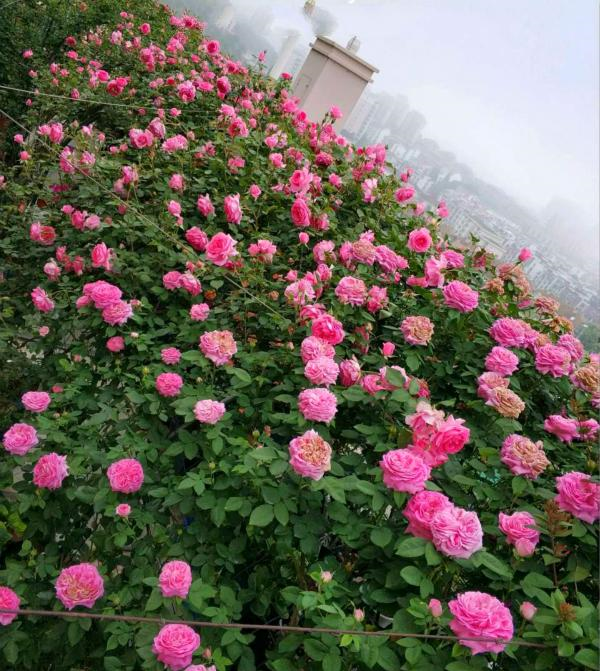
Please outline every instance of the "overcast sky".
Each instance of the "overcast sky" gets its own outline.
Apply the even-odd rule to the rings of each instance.
[[[353,0],[317,0],[317,5],[335,14],[338,24],[331,37],[344,45],[355,33],[362,43],[359,55],[379,68],[374,88],[407,95],[412,106],[428,118],[424,134],[438,141],[442,147],[452,151],[481,177],[500,186],[537,212],[554,197],[564,197],[577,203],[586,214],[586,225],[597,231],[599,164],[598,37],[599,10],[597,0]],[[299,11],[304,0],[234,0],[235,5],[269,7],[276,17],[277,26],[305,27],[307,41],[309,30]]]

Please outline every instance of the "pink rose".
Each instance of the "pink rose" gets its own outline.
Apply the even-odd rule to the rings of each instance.
[[[200,348],[203,354],[217,366],[226,365],[237,352],[237,345],[230,331],[212,331],[203,334],[200,338]]]
[[[198,197],[197,202],[197,209],[203,216],[207,217],[212,214],[214,214],[215,210],[209,195],[205,194]]]
[[[98,570],[93,564],[87,563],[81,563],[66,568],[61,571],[55,585],[55,589],[57,597],[66,608],[70,610],[77,606],[92,608],[97,600],[103,596],[104,592],[104,582]]]
[[[500,454],[502,462],[507,465],[514,475],[521,475],[530,479],[536,479],[550,464],[543,449],[543,442],[539,441],[535,443],[526,437],[515,434],[511,434],[504,440]]]
[[[527,336],[531,327],[522,320],[511,318],[502,318],[495,321],[489,331],[492,338],[501,345],[505,347],[523,347],[527,345]]]
[[[474,591],[460,594],[448,604],[450,610],[453,616],[450,627],[456,636],[468,638],[488,638],[504,640],[508,643],[512,638],[514,629],[511,615],[509,609],[496,598],[486,593]],[[489,652],[501,653],[507,644],[482,641],[466,640],[460,640],[461,645],[470,648],[474,654]]]
[[[447,507],[452,507],[452,504],[446,496],[438,492],[425,490],[415,493],[409,500],[403,511],[403,515],[409,522],[406,531],[414,536],[432,540],[431,527],[431,521],[434,515],[441,510]]]
[[[298,404],[300,412],[305,419],[328,423],[332,421],[337,411],[337,400],[335,395],[325,388],[304,389],[298,396]]]
[[[401,203],[411,199],[415,195],[415,190],[413,186],[407,185],[396,190],[395,194],[395,198],[397,202]]]
[[[521,604],[520,609],[520,613],[522,617],[526,620],[531,621],[534,617],[538,609],[530,602],[526,601]]]
[[[396,346],[394,343],[387,341],[383,343],[382,348],[382,352],[383,356],[387,358],[393,356]]]
[[[273,261],[273,257],[277,251],[277,247],[273,243],[268,240],[261,239],[256,243],[249,245],[248,252],[251,257],[256,257],[263,263],[270,263]]]
[[[230,236],[222,232],[219,232],[212,237],[207,244],[206,249],[206,258],[217,266],[224,266],[231,258],[235,257],[238,253],[235,249],[237,242]]]
[[[139,490],[142,486],[144,478],[144,473],[141,463],[135,459],[129,458],[125,458],[112,463],[107,470],[107,475],[112,491],[124,493],[133,493]]]
[[[412,251],[418,253],[424,253],[432,246],[432,239],[429,230],[426,228],[420,228],[410,232],[408,239],[408,248]]]
[[[409,449],[397,449],[386,452],[379,464],[383,472],[383,482],[387,487],[400,492],[407,492],[413,494],[423,490],[426,482],[429,478],[431,473],[431,469],[421,457],[413,454]]]
[[[334,346],[342,342],[345,335],[342,324],[329,314],[325,313],[313,320],[311,327],[311,334],[321,339]]]
[[[542,346],[537,350],[535,358],[535,366],[538,371],[542,373],[547,373],[555,377],[563,376],[568,374],[570,370],[571,358],[569,352],[565,348],[551,344],[547,344]]]
[[[168,365],[175,365],[180,361],[181,353],[177,348],[171,347],[169,348],[163,348],[161,351],[161,358],[163,362]]]
[[[107,340],[106,345],[107,349],[112,352],[115,353],[122,351],[125,347],[125,342],[122,336],[113,336]]]
[[[106,244],[102,242],[94,246],[91,253],[92,267],[97,268],[103,268],[108,271],[112,268],[111,260],[114,254],[112,249],[108,248]]]
[[[522,248],[519,253],[518,257],[520,262],[525,262],[530,259],[531,259],[533,255],[531,251],[527,248]]]
[[[52,490],[60,488],[64,479],[68,474],[67,457],[54,453],[50,453],[40,457],[34,466],[33,471],[33,482],[38,487]]]
[[[131,507],[129,504],[123,503],[118,505],[117,505],[115,509],[115,514],[120,517],[125,518],[129,516],[131,512]]]
[[[473,311],[478,305],[478,292],[472,289],[466,284],[458,280],[454,280],[442,288],[445,304],[452,308],[464,313]]]
[[[240,194],[233,195],[229,195],[224,198],[224,210],[228,223],[239,224],[242,218],[242,210],[240,204]]]
[[[326,356],[322,356],[313,359],[307,362],[304,370],[304,374],[311,383],[315,385],[321,385],[328,386],[335,383],[339,374],[339,367],[332,358]]]
[[[470,436],[470,430],[463,425],[465,421],[461,419],[456,419],[449,415],[438,427],[431,440],[432,449],[439,453],[450,454],[454,454],[460,451],[469,440]]]
[[[11,453],[18,456],[23,456],[32,448],[38,444],[38,439],[36,430],[34,427],[24,423],[15,423],[4,433],[3,440],[3,444],[6,450]]]
[[[342,304],[348,304],[356,306],[363,305],[366,299],[367,293],[367,289],[365,284],[361,279],[350,276],[346,276],[341,279],[335,289],[335,294]]]
[[[173,373],[161,373],[156,377],[155,385],[158,392],[161,396],[168,397],[178,396],[183,385],[183,380],[180,375]]]
[[[204,321],[207,319],[210,312],[210,307],[205,303],[200,304],[195,304],[191,306],[190,311],[190,316],[192,320],[197,321]]]
[[[427,345],[431,339],[434,329],[433,323],[426,316],[409,316],[404,319],[401,324],[401,330],[407,343],[414,345]]]
[[[519,358],[509,350],[500,346],[494,346],[487,356],[485,362],[486,370],[497,373],[504,376],[510,376],[517,370],[519,362]]]
[[[299,243],[304,245],[308,244],[308,243],[310,239],[309,234],[303,231],[298,234]]]
[[[103,309],[102,312],[102,317],[105,322],[113,326],[122,325],[127,322],[134,312],[130,303],[123,301],[118,301]]]
[[[158,661],[163,663],[173,671],[180,671],[190,664],[194,653],[200,645],[201,640],[199,635],[190,627],[186,625],[176,624],[169,624],[162,627],[153,642],[152,650]]]
[[[431,598],[428,604],[428,608],[430,612],[433,617],[438,618],[443,614],[443,608],[441,602],[437,599]]]
[[[168,562],[163,566],[159,576],[159,586],[163,597],[174,597],[187,598],[192,581],[192,573],[190,565],[183,561],[175,560]]]
[[[259,186],[255,184],[253,184],[249,187],[248,191],[249,195],[255,199],[255,200],[260,196],[262,192]]]
[[[302,227],[310,227],[311,215],[310,209],[303,198],[297,198],[292,205],[290,212],[292,220],[295,226]]]
[[[302,435],[295,438],[289,443],[290,464],[294,470],[301,476],[310,478],[314,480],[320,480],[323,476],[325,472],[330,470],[331,466],[330,460],[332,451],[330,446],[315,430],[309,430]]]
[[[584,347],[580,340],[571,334],[567,333],[560,336],[557,342],[557,346],[564,348],[569,354],[571,358],[571,361],[576,362],[583,358],[584,354]]]
[[[25,408],[31,412],[40,413],[45,411],[50,404],[51,400],[50,395],[46,392],[41,392],[31,391],[23,394],[21,400]]]
[[[19,610],[21,601],[17,594],[11,589],[4,586],[0,586],[0,609],[11,610]],[[15,613],[0,613],[0,625],[7,626],[19,616]]]
[[[194,407],[194,414],[197,420],[206,424],[216,424],[221,419],[225,412],[226,408],[224,403],[212,400],[201,400],[196,403]]]
[[[547,417],[544,423],[544,430],[554,435],[563,442],[572,442],[574,439],[579,437],[579,424],[577,420],[559,415],[552,415]]]
[[[540,538],[540,534],[535,527],[536,526],[534,518],[528,512],[516,512],[511,515],[507,515],[501,512],[499,515],[499,528],[507,537],[507,543],[514,546],[518,555],[522,557],[526,557],[532,555]]]
[[[170,200],[167,204],[167,210],[169,214],[176,217],[180,217],[182,210],[181,205],[178,201],[174,200]]]
[[[34,307],[38,310],[42,312],[51,312],[54,308],[54,302],[50,298],[46,292],[40,287],[37,287],[32,290],[31,295],[32,300]]]
[[[200,228],[196,227],[192,227],[185,232],[185,237],[188,243],[197,251],[201,252],[205,251],[206,247],[208,243],[208,236]]]
[[[340,372],[340,383],[345,387],[351,386],[357,383],[361,377],[361,368],[359,362],[355,359],[347,359],[340,362],[339,366]]]
[[[556,483],[558,495],[554,498],[559,508],[588,523],[593,524],[600,516],[600,484],[593,482],[588,474],[577,472],[570,472],[556,478]]]
[[[122,291],[116,286],[104,281],[100,280],[96,282],[84,284],[83,291],[84,296],[89,298],[94,302],[94,306],[98,309],[103,309],[119,302],[122,296]]]
[[[466,559],[482,548],[483,533],[480,522],[476,513],[452,506],[448,506],[437,512],[432,518],[430,527],[433,542],[437,550],[448,556]]]

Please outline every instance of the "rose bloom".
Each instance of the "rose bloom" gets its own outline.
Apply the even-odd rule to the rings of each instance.
[[[207,217],[215,212],[215,210],[209,195],[200,195],[197,200],[197,209],[203,216]]]
[[[176,560],[168,562],[163,566],[159,576],[159,586],[163,597],[176,597],[187,598],[192,581],[192,573],[190,565],[183,561]]]
[[[464,426],[465,420],[457,419],[450,415],[442,423],[438,425],[436,430],[431,439],[431,444],[433,451],[439,454],[454,454],[462,450],[465,445],[469,440],[470,436],[470,430]]]
[[[301,354],[302,360],[305,364],[312,360],[324,357],[330,358],[332,359],[335,355],[335,348],[327,342],[314,336],[309,336],[302,341],[301,346]]]
[[[433,515],[430,525],[432,540],[437,550],[448,556],[466,559],[482,548],[483,533],[477,513],[453,506],[447,506]]]
[[[570,472],[556,478],[556,483],[558,495],[554,498],[560,509],[568,512],[579,519],[591,524],[600,518],[600,484],[593,482],[588,474],[577,472]]]
[[[477,394],[479,397],[489,401],[492,395],[492,392],[499,387],[507,388],[509,385],[509,380],[501,376],[500,374],[492,372],[486,372],[479,376]]]
[[[542,373],[547,373],[555,377],[563,376],[569,374],[571,359],[569,352],[564,348],[550,344],[546,344],[537,349],[535,359],[535,366],[538,371]]]
[[[409,500],[403,511],[403,515],[409,522],[406,531],[414,536],[423,538],[428,540],[432,540],[431,528],[431,521],[434,515],[441,510],[447,507],[452,507],[452,504],[446,496],[438,492],[425,490],[415,493]]]
[[[387,487],[400,492],[407,492],[413,494],[423,490],[426,482],[429,478],[431,473],[431,469],[427,463],[419,456],[414,454],[408,449],[397,449],[386,452],[379,464],[383,472],[383,482]]]
[[[428,608],[432,616],[438,618],[443,614],[443,608],[441,603],[438,599],[432,598],[428,604]]]
[[[33,482],[38,487],[52,490],[60,488],[64,479],[68,474],[67,457],[53,453],[42,455],[33,468]]]
[[[478,305],[478,292],[472,289],[466,284],[458,280],[454,280],[442,288],[445,304],[450,307],[464,313],[473,311]]]
[[[181,376],[175,373],[161,373],[156,377],[155,385],[158,392],[161,396],[167,397],[171,397],[179,395],[183,382]]]
[[[508,643],[512,638],[514,630],[512,618],[509,609],[496,598],[484,592],[471,591],[460,594],[448,604],[453,617],[449,626],[457,637],[475,638],[479,637],[504,640]],[[470,648],[473,654],[489,652],[501,653],[505,648],[507,644],[483,641],[460,640],[461,645]]]
[[[524,557],[532,555],[540,538],[540,534],[535,528],[535,520],[528,512],[516,512],[511,515],[507,515],[501,512],[499,515],[499,529],[506,535],[508,544],[515,546],[516,551],[519,556]]]
[[[396,346],[394,343],[387,341],[385,342],[384,342],[381,349],[382,353],[383,356],[387,358],[393,356]]]
[[[200,252],[204,252],[208,243],[208,236],[200,228],[196,227],[192,227],[185,232],[185,237],[187,241],[195,250]]]
[[[517,419],[521,413],[525,408],[525,404],[516,393],[509,389],[504,387],[497,387],[491,392],[486,404],[495,408],[502,416]]]
[[[595,363],[591,362],[576,370],[570,377],[571,382],[577,387],[591,394],[596,394],[600,386],[600,366]]]
[[[328,423],[332,421],[337,411],[337,400],[335,395],[325,388],[304,389],[298,396],[298,403],[299,409],[304,418],[310,420]]]
[[[102,280],[85,284],[83,288],[83,294],[91,299],[97,309],[104,309],[120,301],[123,292],[116,286]]]
[[[311,325],[311,334],[323,340],[332,345],[336,345],[342,342],[345,335],[342,324],[337,319],[326,313],[315,318]]]
[[[507,465],[514,475],[521,475],[530,479],[536,479],[550,464],[543,449],[543,442],[539,441],[535,443],[528,438],[517,434],[511,434],[504,440],[500,454],[502,462]]]
[[[224,210],[228,223],[239,224],[242,218],[242,210],[240,206],[240,194],[233,195],[229,195],[224,198]]]
[[[518,369],[519,359],[512,351],[500,346],[494,346],[486,358],[485,361],[486,370],[488,371],[497,373],[504,376],[510,376]]]
[[[232,258],[239,255],[235,248],[238,243],[230,236],[220,231],[210,239],[206,246],[206,258],[214,264],[218,266],[224,266]]]
[[[169,624],[162,627],[153,642],[152,650],[158,661],[164,664],[173,671],[179,671],[190,665],[194,653],[200,645],[201,640],[199,635],[190,626],[179,624]]]
[[[411,231],[408,237],[408,247],[412,252],[422,253],[426,252],[432,245],[432,239],[429,230],[426,228],[422,228]]]
[[[310,209],[303,198],[297,198],[292,205],[290,212],[292,220],[295,226],[302,227],[310,227],[311,215]]]
[[[4,586],[0,586],[0,609],[13,610],[19,610],[21,601],[17,594],[11,589]],[[0,625],[7,626],[18,616],[16,613],[0,613]]]
[[[180,361],[181,353],[177,348],[171,347],[169,348],[165,348],[161,350],[161,358],[163,362],[168,365],[175,365]]]
[[[559,415],[551,415],[544,421],[544,430],[554,435],[563,442],[572,442],[574,439],[579,437],[579,425],[577,420]]]
[[[45,411],[50,404],[51,400],[50,395],[46,392],[41,392],[31,391],[23,394],[21,400],[25,408],[31,412],[40,413]]]
[[[330,470],[331,466],[330,460],[332,451],[331,447],[315,430],[309,430],[302,435],[295,438],[289,443],[290,464],[295,472],[304,477],[310,478],[314,480],[320,480],[323,476],[325,472]]]
[[[125,518],[129,516],[131,512],[131,507],[129,504],[123,503],[118,505],[117,505],[115,509],[115,514],[120,517]]]
[[[340,373],[339,377],[340,379],[340,383],[345,387],[351,386],[357,383],[361,377],[361,368],[359,362],[354,358],[352,359],[348,359],[341,361],[339,365]]]
[[[409,316],[403,320],[400,327],[406,342],[412,345],[427,345],[431,339],[434,331],[434,325],[426,316]]]
[[[201,400],[196,403],[194,407],[194,414],[197,420],[202,423],[211,424],[216,424],[223,416],[226,410],[224,403],[212,400]]]
[[[24,455],[32,448],[38,444],[38,439],[36,430],[33,426],[23,423],[15,423],[4,433],[3,440],[3,444],[6,450],[12,454],[20,456]]]
[[[32,300],[34,307],[38,310],[42,312],[51,312],[54,308],[54,303],[47,294],[42,288],[38,286],[32,290],[31,295]]]
[[[107,475],[112,491],[124,493],[133,493],[139,490],[142,486],[144,478],[144,473],[141,463],[135,459],[129,458],[125,458],[112,463],[107,470]]]
[[[237,345],[230,331],[212,331],[203,334],[200,338],[200,348],[203,354],[217,366],[226,365],[237,352]]]
[[[525,620],[530,621],[533,619],[538,609],[530,602],[525,601],[521,605],[519,610],[521,615]]]
[[[102,310],[102,317],[105,322],[113,326],[122,325],[127,322],[134,312],[130,303],[123,301],[118,301]]]
[[[527,337],[529,333],[530,326],[525,322],[519,319],[509,318],[501,318],[494,322],[489,331],[492,338],[499,344],[505,347],[523,347],[527,345]]]
[[[97,600],[103,596],[104,592],[104,582],[97,568],[93,564],[87,563],[81,563],[63,569],[59,575],[55,584],[55,589],[57,597],[66,608],[70,610],[77,606],[92,608]]]
[[[571,361],[576,362],[583,358],[585,352],[583,345],[579,339],[569,333],[567,333],[560,336],[557,342],[557,345],[567,350],[571,357]]]
[[[191,306],[189,314],[193,321],[204,321],[208,318],[210,311],[210,307],[205,303],[200,304],[196,304]]]
[[[339,365],[331,358],[322,356],[309,361],[305,366],[304,373],[306,378],[314,385],[321,385],[328,386],[335,383],[339,374]]]
[[[349,304],[357,306],[363,305],[366,299],[367,289],[365,284],[362,280],[350,276],[346,276],[340,280],[335,290],[335,294],[342,304]]]
[[[107,340],[106,345],[107,349],[112,352],[115,353],[122,351],[125,347],[125,342],[122,336],[113,336]]]

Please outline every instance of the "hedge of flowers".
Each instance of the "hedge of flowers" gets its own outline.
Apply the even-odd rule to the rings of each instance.
[[[260,71],[228,58],[197,18],[153,6],[135,16],[125,2],[119,21],[83,35],[66,35],[64,57],[51,64],[35,53],[23,53],[33,89],[63,97],[30,96],[14,130],[20,161],[0,177],[4,227],[4,328],[17,355],[27,360],[3,434],[0,468],[0,606],[233,622],[268,623],[355,630],[343,636],[192,628],[188,626],[0,615],[0,652],[11,669],[272,669],[466,670],[597,668],[597,521],[600,511],[596,455],[599,355],[586,353],[552,298],[532,295],[524,270],[530,253],[501,266],[482,248],[458,249],[442,231],[447,206],[416,203],[410,168],[396,176],[382,145],[354,148],[334,129],[341,112],[334,106],[324,120],[308,120],[283,78],[274,82]],[[396,632],[456,636],[456,640],[359,636],[382,626]]]

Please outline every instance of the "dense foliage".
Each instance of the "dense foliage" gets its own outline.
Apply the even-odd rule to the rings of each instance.
[[[27,53],[36,88],[65,98],[35,97],[20,111],[14,131],[20,163],[1,178],[3,276],[2,335],[12,349],[3,365],[12,370],[0,466],[0,606],[56,609],[92,607],[94,612],[367,630],[387,626],[398,632],[457,634],[463,641],[203,630],[200,643],[188,632],[145,624],[0,616],[0,652],[11,669],[177,669],[203,661],[221,669],[342,669],[427,670],[596,668],[597,519],[600,495],[594,454],[599,358],[585,353],[551,298],[532,298],[524,272],[527,250],[512,265],[497,267],[483,249],[456,250],[438,231],[446,207],[414,204],[409,170],[397,177],[385,159],[385,147],[352,148],[333,128],[336,110],[318,124],[307,120],[285,86],[261,74],[226,58],[198,20],[149,7],[146,15],[121,14],[118,24],[66,36],[64,54],[53,63]],[[512,637],[544,648],[520,646]]]

